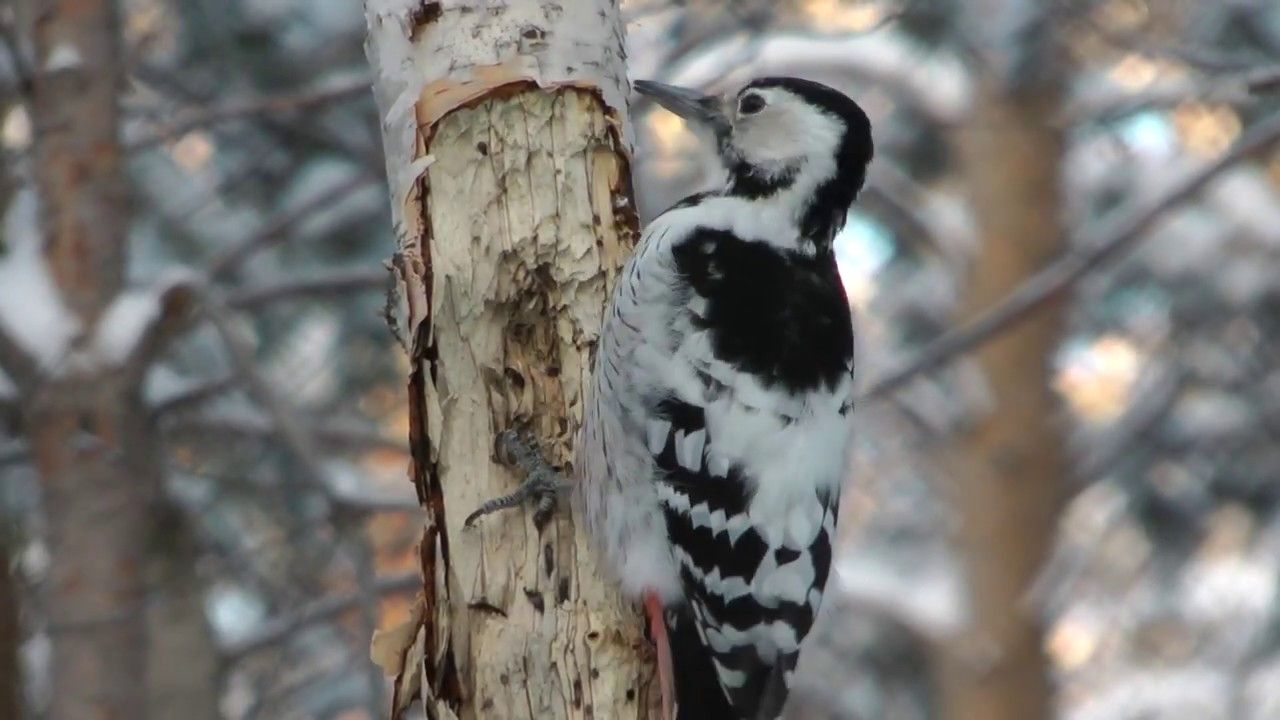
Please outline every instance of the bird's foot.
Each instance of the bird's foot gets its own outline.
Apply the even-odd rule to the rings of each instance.
[[[534,522],[539,529],[548,521],[554,512],[559,494],[569,487],[560,474],[543,457],[534,439],[522,439],[515,430],[506,430],[497,437],[499,458],[516,467],[524,475],[524,479],[518,488],[511,493],[485,502],[465,519],[464,526],[470,527],[479,518],[497,511],[534,503]]]

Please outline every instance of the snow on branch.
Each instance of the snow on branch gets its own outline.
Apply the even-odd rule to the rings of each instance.
[[[123,291],[107,308],[96,329],[94,347],[103,359],[113,364],[122,364],[141,342],[148,329],[158,324],[161,313],[161,302],[158,294],[150,289]]]
[[[34,190],[23,189],[16,192],[5,215],[3,229],[3,253],[0,257],[0,363],[16,386],[21,388],[59,365],[65,358],[73,341],[81,332],[80,322],[65,304],[43,255],[38,223],[38,203]]]
[[[181,269],[169,272],[151,287],[120,292],[92,328],[88,330],[65,303],[44,256],[37,218],[38,206],[34,190],[24,189],[15,194],[4,219],[4,245],[0,260],[0,370],[0,396],[30,385],[42,377],[78,368],[108,365],[140,373],[145,372],[155,355],[188,314],[195,277]]]
[[[94,332],[91,348],[94,358],[99,362],[122,368],[134,373],[145,373],[166,342],[189,317],[193,306],[197,277],[183,270],[173,270],[166,273],[151,287],[121,292],[112,302],[99,320]]]

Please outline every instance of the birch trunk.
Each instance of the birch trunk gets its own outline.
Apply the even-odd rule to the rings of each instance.
[[[502,4],[470,1],[367,0],[368,52],[375,74],[399,250],[394,259],[399,288],[401,336],[410,345],[411,475],[428,515],[421,551],[424,577],[422,618],[375,639],[375,653],[396,674],[396,713],[420,690],[432,718],[656,718],[655,667],[637,610],[620,603],[564,502],[550,524],[537,529],[528,512],[489,516],[467,531],[462,520],[486,499],[512,491],[518,478],[494,461],[494,435],[512,426],[532,432],[553,464],[567,465],[582,416],[582,398],[609,288],[638,232],[630,191],[622,25],[615,0],[549,0]]]
[[[974,353],[991,391],[993,410],[965,430],[952,454],[954,504],[962,521],[957,539],[964,556],[969,590],[970,624],[944,652],[941,677],[943,717],[959,720],[1027,720],[1052,717],[1050,671],[1042,649],[1042,626],[1030,592],[1053,541],[1067,483],[1060,428],[1055,423],[1061,412],[1047,376],[1064,327],[1064,306],[1060,299],[1040,312],[1034,321],[1015,325]],[[998,303],[1031,274],[1052,262],[1064,249],[1059,196],[1063,140],[1058,120],[1062,69],[1050,27],[1031,23],[1023,41],[1035,44],[1020,51],[1046,55],[1016,62],[1003,58],[982,65],[972,113],[958,137],[965,179],[984,244],[967,292],[964,315],[971,316]],[[997,0],[990,16],[1002,16],[1017,4]],[[1007,37],[987,46],[1006,48],[1019,44]],[[993,68],[1015,68],[1006,77]]]

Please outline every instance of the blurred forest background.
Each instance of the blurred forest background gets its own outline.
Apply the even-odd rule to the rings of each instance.
[[[837,244],[842,273],[859,321],[859,373],[874,397],[858,409],[858,465],[845,497],[837,591],[803,661],[796,699],[798,717],[912,720],[1055,716],[1072,720],[1280,719],[1280,49],[1280,5],[1271,0],[706,0],[685,2],[624,1],[632,76],[722,91],[759,74],[791,74],[824,81],[853,94],[872,116],[878,150],[869,183]],[[417,585],[419,512],[407,479],[405,356],[383,319],[392,236],[377,118],[363,49],[364,11],[356,0],[120,0],[118,27],[92,11],[112,3],[7,0],[0,5],[0,368],[0,613],[0,718],[73,718],[56,686],[68,677],[143,696],[152,718],[384,718],[385,681],[367,658],[371,631],[403,620]],[[645,219],[713,178],[712,158],[676,117],[634,100],[636,196]],[[995,305],[1011,309],[981,333],[994,338],[969,355],[951,346],[911,369],[912,358],[951,328]],[[116,199],[81,239],[66,230],[65,189],[87,179]],[[59,53],[59,32],[84,32],[119,39],[119,52],[80,58]],[[58,73],[85,63],[126,78],[119,88],[68,84]],[[150,672],[126,689],[111,672],[142,656]],[[999,305],[1019,286],[1026,306]],[[94,162],[77,164],[76,149],[93,148]],[[128,438],[123,458],[104,438]]]

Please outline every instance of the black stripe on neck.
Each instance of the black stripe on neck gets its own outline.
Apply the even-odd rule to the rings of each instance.
[[[807,203],[800,207],[799,234],[821,248],[830,246],[835,236],[844,226],[849,209],[865,181],[865,166],[840,166],[835,176],[821,183],[814,190]],[[729,181],[725,194],[750,199],[761,199],[770,197],[793,186],[799,174],[798,168],[788,168],[780,173],[769,176],[742,160],[738,160],[729,169]]]
[[[844,227],[849,210],[865,179],[865,167],[841,167],[835,176],[818,186],[802,215],[799,224],[801,236],[812,241],[820,248],[829,248],[838,232]]]
[[[771,196],[793,186],[799,171],[795,168],[787,168],[779,173],[767,175],[758,168],[739,159],[729,169],[729,182],[726,194],[751,199],[757,199]]]

